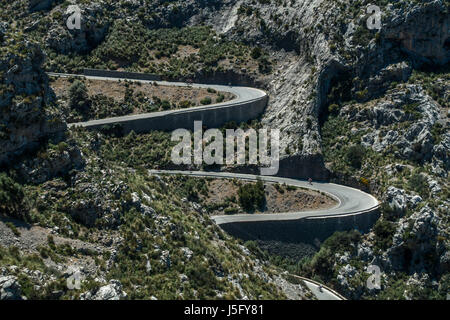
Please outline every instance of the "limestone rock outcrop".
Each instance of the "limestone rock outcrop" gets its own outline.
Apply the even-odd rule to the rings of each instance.
[[[80,298],[83,300],[120,300],[126,298],[127,294],[122,289],[122,284],[117,280],[110,280],[109,284],[101,287],[94,292],[87,292],[82,294]]]
[[[58,135],[66,129],[66,124],[58,119],[57,115],[49,111],[46,106],[50,98],[47,77],[41,67],[44,60],[44,54],[38,45],[29,41],[16,39],[8,33],[3,40],[17,44],[1,50],[0,63],[1,82],[0,103],[0,164],[10,164],[12,160],[26,152],[37,148],[40,140],[53,135]]]
[[[0,277],[0,300],[22,300],[21,293],[21,288],[16,277],[14,276],[4,276]]]

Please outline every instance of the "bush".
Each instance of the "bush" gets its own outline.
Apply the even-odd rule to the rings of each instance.
[[[238,209],[234,207],[229,207],[225,209],[224,212],[224,213],[229,215],[236,214],[238,211]]]
[[[419,173],[416,173],[411,176],[409,180],[408,185],[410,189],[416,191],[421,197],[425,199],[428,198],[429,194],[429,186],[427,180],[424,175],[423,175]]]
[[[336,232],[331,236],[324,241],[323,247],[329,249],[333,252],[339,252],[348,251],[353,248],[352,244],[358,243],[361,238],[361,234],[355,230],[347,232]]]
[[[365,149],[363,146],[359,145],[353,145],[348,149],[347,154],[347,158],[349,162],[353,167],[358,169],[361,168],[363,158],[364,158],[365,153]]]
[[[59,152],[59,153],[63,153],[63,152],[68,150],[69,148],[68,144],[65,142],[60,142],[57,146],[57,148]]]
[[[256,47],[252,50],[251,55],[251,57],[256,60],[257,59],[261,57],[262,56],[262,52],[261,48],[257,47]]]
[[[224,101],[225,97],[223,94],[219,94],[217,98],[216,99],[216,103],[220,103]]]
[[[15,236],[19,237],[21,234],[14,224],[11,222],[7,222],[6,225],[7,227],[11,229],[11,230],[14,234]]]
[[[179,105],[180,108],[188,108],[192,106],[192,103],[191,102],[187,100],[184,100],[180,102]]]
[[[367,178],[361,177],[360,180],[360,182],[364,185],[368,187],[370,183],[368,179]]]
[[[79,80],[75,80],[71,86],[69,88],[69,103],[70,107],[75,109],[77,110],[84,111],[89,105],[89,101],[87,89],[84,83],[83,82]]]
[[[161,106],[163,110],[167,110],[170,109],[171,105],[169,101],[168,100],[164,100],[161,102]]]
[[[383,250],[385,250],[392,246],[393,240],[393,236],[395,232],[395,224],[392,222],[385,220],[378,220],[375,225],[373,229],[375,236],[376,246]]]
[[[334,115],[338,114],[339,110],[339,105],[335,104],[331,104],[328,109],[329,113]]]
[[[206,97],[200,101],[202,105],[207,105],[212,103],[212,101],[211,97],[208,96]]]
[[[0,214],[2,215],[9,216],[22,219],[25,218],[25,214],[23,212],[23,208],[24,193],[21,185],[20,185],[4,173],[0,173]]]
[[[239,201],[240,204],[243,209],[249,212],[253,212],[256,208],[257,209],[263,210],[265,206],[266,202],[264,186],[263,182],[260,180],[255,184],[247,184],[240,186],[238,191]]]

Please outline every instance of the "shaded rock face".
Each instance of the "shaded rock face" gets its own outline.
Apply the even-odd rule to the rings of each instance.
[[[0,79],[2,88],[0,98],[0,166],[7,167],[15,167],[26,182],[40,184],[55,176],[65,174],[74,168],[80,168],[83,164],[80,151],[77,146],[66,144],[58,151],[39,153],[35,155],[35,151],[42,146],[48,146],[47,141],[57,143],[65,139],[66,123],[62,121],[58,110],[52,107],[53,94],[48,85],[48,78],[42,68],[45,57],[43,52],[37,44],[24,40],[19,42],[6,32],[5,41],[17,41],[17,49],[3,51],[0,60],[0,71],[5,76]]]
[[[2,276],[4,277],[0,277],[0,300],[22,300],[21,295],[21,288],[18,282],[16,277],[12,276]]]
[[[441,142],[433,147],[432,169],[433,173],[441,177],[448,177],[448,173],[450,169],[450,132],[445,133]]]
[[[4,22],[0,22],[0,41],[3,41],[4,36],[8,29],[8,23]]]
[[[439,0],[434,1],[424,1],[423,6],[401,9],[394,13],[395,19],[390,20],[386,27],[383,31],[387,40],[388,39],[399,42],[404,49],[410,54],[415,57],[418,63],[431,63],[444,64],[450,61],[450,16],[445,1]]]
[[[60,53],[66,54],[73,53],[84,53],[88,52],[97,46],[105,37],[109,27],[109,24],[103,16],[104,9],[100,3],[93,3],[86,7],[80,6],[81,12],[81,29],[77,29],[69,30],[66,25],[66,22],[72,14],[73,12],[58,9],[62,15],[62,21],[57,21],[51,26],[49,31],[45,40],[46,45],[51,48]]]
[[[147,3],[144,7],[141,1],[128,1],[124,3],[116,2],[111,2],[107,4],[96,2],[85,4],[78,4],[81,10],[81,30],[69,30],[66,25],[66,21],[72,13],[65,11],[66,9],[59,8],[55,9],[61,13],[62,17],[61,21],[55,21],[51,27],[45,40],[46,45],[56,51],[63,54],[76,53],[86,53],[92,50],[105,39],[112,20],[125,20],[132,23],[138,20],[135,15],[138,10],[147,15],[141,15],[139,18],[143,24],[150,28],[163,28],[182,27],[190,17],[200,13],[203,14],[204,8],[208,13],[208,8],[216,8],[222,6],[222,1],[213,0],[188,0],[174,3],[167,2],[165,6],[157,2]]]
[[[55,0],[28,0],[29,8],[29,10],[33,12],[36,11],[46,10],[50,8],[55,2]]]
[[[444,274],[449,272],[450,270],[450,251],[447,251],[441,255],[439,263],[439,270],[440,274]]]
[[[392,64],[382,69],[374,75],[369,78],[367,82],[367,88],[370,95],[375,97],[383,94],[389,87],[390,83],[395,82],[406,82],[411,75],[412,69],[409,64],[403,61],[398,63]]]
[[[120,225],[121,221],[122,209],[127,210],[133,207],[143,215],[148,215],[152,216],[156,214],[154,209],[145,205],[140,202],[123,202],[122,198],[130,187],[122,181],[114,178],[114,171],[109,171],[101,170],[103,177],[100,181],[93,181],[90,175],[83,171],[79,171],[73,178],[73,188],[70,192],[73,200],[68,203],[62,209],[74,218],[74,220],[88,227],[108,228],[112,229]]]
[[[19,167],[19,171],[25,180],[34,184],[40,184],[56,176],[65,174],[66,173],[73,169],[79,169],[85,164],[80,151],[76,146],[72,146],[61,152],[56,151],[52,151],[51,154],[47,154],[47,158],[36,158],[23,161]]]
[[[443,238],[446,232],[445,227],[445,222],[431,209],[426,206],[407,217],[404,217],[399,220],[394,234],[392,244],[383,254],[375,253],[373,249],[373,244],[367,243],[360,243],[358,246],[358,252],[356,256],[367,263],[378,265],[387,274],[398,272],[405,272],[411,275],[418,273],[424,273],[434,276],[438,274],[443,274],[449,270],[450,255],[443,242],[439,242],[439,238]]]
[[[39,144],[40,140],[65,130],[66,125],[54,116],[46,113],[45,107],[46,103],[50,98],[47,78],[41,67],[44,59],[44,55],[39,46],[25,40],[23,44],[23,54],[8,52],[0,57],[0,71],[5,75],[1,79],[1,84],[7,88],[0,93],[0,165],[9,165],[11,161],[25,152],[36,148]]]
[[[437,248],[436,238],[439,233],[438,226],[440,222],[440,218],[432,211],[427,206],[421,210],[413,214],[409,217],[399,221],[399,225],[393,238],[393,244],[391,248],[387,250],[388,259],[387,264],[394,270],[409,270],[411,274],[416,271],[429,270],[436,268],[439,264],[435,263]]]
[[[308,179],[310,178],[316,181],[324,181],[330,179],[330,172],[326,169],[324,165],[322,156],[318,154],[314,155],[301,155],[289,157],[284,157],[286,158],[280,160],[280,168],[278,174],[280,176],[290,177],[304,179]]]

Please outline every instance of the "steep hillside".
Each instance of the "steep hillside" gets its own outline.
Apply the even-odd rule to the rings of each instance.
[[[121,298],[156,299],[251,298],[309,298],[308,290],[284,281],[275,265],[296,273],[323,281],[353,299],[443,299],[448,291],[450,277],[449,260],[448,179],[450,140],[448,127],[450,38],[448,0],[407,1],[369,0],[189,0],[77,1],[81,9],[81,30],[68,30],[66,23],[70,1],[50,0],[21,0],[1,3],[0,48],[0,288],[7,298]],[[281,129],[281,175],[331,181],[367,190],[383,201],[382,217],[367,236],[354,232],[337,234],[322,244],[318,252],[310,248],[299,254],[276,249],[265,253],[249,242],[246,247],[220,230],[199,205],[198,193],[207,192],[198,182],[177,177],[149,177],[147,168],[169,167],[170,136],[161,132],[122,136],[113,130],[97,132],[69,129],[63,119],[77,119],[82,116],[72,113],[69,99],[58,100],[48,83],[46,72],[81,73],[84,68],[139,71],[158,74],[165,79],[254,86],[264,88],[271,96],[266,112],[251,125]],[[381,30],[367,29],[367,5],[376,3],[381,9]],[[378,265],[382,273],[381,289],[367,289],[368,266]],[[109,109],[107,99],[90,116],[129,113],[121,101]],[[70,290],[65,283],[75,275],[85,278],[79,289]],[[138,110],[146,110],[138,99],[131,98]],[[270,248],[272,244],[260,243],[262,249]]]

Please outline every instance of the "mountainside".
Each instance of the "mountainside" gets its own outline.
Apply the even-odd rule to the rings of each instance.
[[[446,0],[409,1],[279,0],[184,0],[80,1],[81,29],[69,30],[65,24],[71,13],[66,9],[76,1],[43,0],[22,0],[1,4],[0,23],[0,202],[0,298],[165,299],[211,299],[216,298],[257,299],[312,298],[308,289],[285,281],[284,270],[319,280],[351,299],[445,299],[450,285],[449,194],[448,180],[450,137],[448,128],[450,85],[450,2]],[[125,99],[112,102],[103,96],[89,97],[83,84],[69,85],[67,99],[60,99],[51,88],[46,72],[82,73],[84,68],[136,71],[157,74],[164,79],[253,86],[266,90],[270,99],[263,116],[252,123],[229,126],[280,129],[280,176],[329,181],[366,190],[382,201],[381,216],[370,233],[362,235],[355,231],[336,234],[318,247],[291,254],[262,241],[242,243],[228,235],[212,222],[209,211],[226,210],[222,205],[211,209],[198,194],[209,194],[205,183],[191,178],[149,176],[147,168],[170,168],[170,134],[162,132],[122,136],[112,129],[95,132],[67,128],[66,121],[82,114],[88,107],[90,113],[123,115],[138,110],[166,110],[160,98],[139,96],[125,84]],[[381,29],[368,30],[367,5],[375,4],[381,9]],[[369,289],[366,285],[370,265],[381,267],[381,288]],[[81,289],[69,290],[65,281],[76,274],[83,278]],[[249,168],[226,168],[245,171]]]

